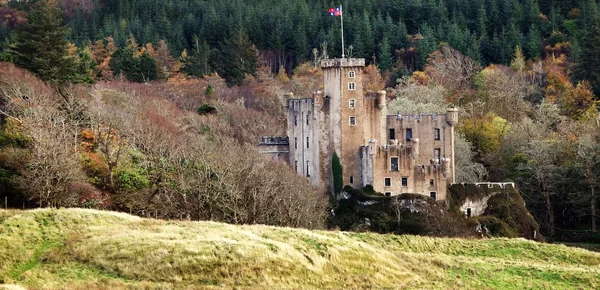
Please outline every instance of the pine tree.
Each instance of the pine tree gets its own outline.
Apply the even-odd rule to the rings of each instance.
[[[540,32],[535,26],[536,25],[532,25],[529,32],[526,45],[526,51],[528,55],[528,57],[533,59],[538,58],[540,57],[540,53],[542,46],[542,38]]]
[[[389,43],[387,37],[384,37],[383,41],[380,47],[378,63],[378,66],[381,72],[391,71],[393,67],[393,60]]]
[[[214,66],[221,77],[225,79],[229,85],[240,85],[242,84],[246,74],[255,74],[258,64],[257,51],[253,44],[250,41],[245,31],[239,29],[232,38],[220,44],[220,51],[214,55]]]
[[[62,24],[61,14],[61,10],[47,0],[43,0],[35,4],[33,11],[29,14],[27,23],[17,28],[14,33],[14,43],[10,45],[10,50],[15,64],[31,71],[44,80],[57,83],[67,82],[73,79],[76,70],[73,58],[68,56],[67,51],[67,42],[66,37],[69,33],[67,27]]]
[[[510,66],[514,71],[521,73],[525,67],[525,65],[526,65],[524,56],[519,46],[517,45],[515,49],[513,61],[512,59]]]
[[[580,44],[580,50],[578,58],[579,63],[574,72],[575,77],[578,81],[587,80],[592,85],[595,96],[600,96],[600,22],[596,13],[590,13],[589,14],[588,23],[586,26],[586,30]],[[595,7],[593,8],[587,7],[591,12],[592,8],[595,12]]]

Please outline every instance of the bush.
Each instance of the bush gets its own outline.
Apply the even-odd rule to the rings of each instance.
[[[336,153],[334,152],[332,156],[332,170],[334,185],[334,193],[338,194],[342,191],[343,183],[343,168],[341,164],[340,160]]]
[[[505,237],[514,238],[518,237],[517,233],[508,224],[501,220],[495,217],[491,216],[483,216],[476,219],[480,224],[484,233],[490,236],[497,237]]]
[[[118,171],[116,175],[116,186],[119,190],[124,191],[130,192],[134,191],[148,187],[150,183],[147,176],[147,172],[141,168],[126,168]]]
[[[211,114],[216,113],[216,108],[209,104],[202,104],[197,111],[198,114],[202,115],[207,114]]]

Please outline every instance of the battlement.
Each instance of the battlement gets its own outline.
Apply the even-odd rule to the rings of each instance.
[[[287,136],[264,136],[259,139],[258,145],[260,146],[279,145],[289,145],[289,137]]]
[[[365,59],[363,58],[344,58],[342,59],[325,59],[321,60],[321,68],[343,67],[364,67],[365,65]]]

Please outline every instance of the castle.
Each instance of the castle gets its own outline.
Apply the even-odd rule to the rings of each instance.
[[[269,136],[261,138],[259,145],[260,151],[269,155],[274,159],[287,162],[300,175],[306,176],[315,186],[323,186],[327,189],[333,189],[332,158],[334,153],[338,156],[342,167],[343,184],[359,188],[371,184],[376,191],[391,195],[406,193],[416,193],[429,196],[437,200],[446,200],[447,186],[455,182],[454,141],[454,127],[458,121],[458,112],[455,108],[448,109],[447,114],[403,115],[399,113],[388,115],[386,91],[363,93],[363,72],[365,68],[365,59],[343,58],[321,60],[324,77],[323,90],[315,92],[311,97],[297,98],[290,96],[287,100],[287,136]]]

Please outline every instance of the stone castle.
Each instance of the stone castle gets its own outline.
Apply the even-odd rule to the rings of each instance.
[[[343,168],[343,184],[359,188],[371,184],[376,191],[391,195],[406,193],[416,193],[428,196],[437,200],[446,200],[447,186],[455,182],[454,141],[454,127],[458,121],[458,111],[452,108],[445,114],[402,115],[402,113],[388,114],[386,91],[364,93],[363,88],[363,72],[365,68],[365,59],[343,58],[345,59],[326,59],[321,61],[324,77],[323,90],[303,98],[294,98],[291,94],[287,100],[287,136],[271,136],[260,138],[259,149],[274,159],[287,162],[300,175],[306,176],[315,185],[331,190],[333,186],[332,165],[332,157],[334,153],[338,156]]]

